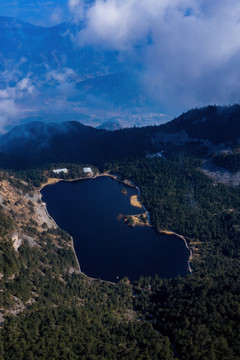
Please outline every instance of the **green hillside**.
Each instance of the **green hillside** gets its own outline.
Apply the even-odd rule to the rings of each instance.
[[[67,161],[67,154],[71,154],[73,143],[53,161],[52,152],[46,152],[43,160],[35,163],[27,159],[28,169],[23,170],[20,162],[17,170],[11,167],[11,162],[1,171],[0,182],[0,323],[0,359],[90,359],[135,359],[238,360],[240,352],[240,241],[240,189],[213,180],[202,171],[202,157],[193,155],[190,141],[188,151],[184,147],[177,153],[176,144],[168,143],[161,156],[154,155],[160,148],[159,142],[153,141],[160,132],[181,131],[174,122],[162,127],[122,130],[111,132],[92,130],[92,140],[91,155],[84,157],[81,163],[81,153]],[[68,167],[70,172],[67,177],[76,178],[82,176],[81,167],[86,164],[93,166],[95,171],[109,171],[123,179],[132,180],[140,189],[142,202],[150,212],[152,224],[156,231],[171,230],[184,236],[193,252],[192,267],[193,273],[184,278],[169,279],[144,277],[133,283],[124,278],[116,284],[90,279],[79,271],[72,247],[72,241],[69,235],[38,216],[42,204],[38,194],[39,185],[48,179],[54,166]],[[213,139],[208,120],[204,138],[215,143],[224,139]],[[72,138],[72,127],[67,136],[59,135],[67,144]],[[201,116],[210,110],[215,112],[215,107],[200,109]],[[10,155],[21,161],[14,149]],[[224,141],[229,142],[231,137],[226,134]],[[198,110],[193,110],[193,123]],[[189,135],[196,136],[185,127]],[[7,163],[4,152],[1,157]],[[101,142],[103,151],[98,147]]]

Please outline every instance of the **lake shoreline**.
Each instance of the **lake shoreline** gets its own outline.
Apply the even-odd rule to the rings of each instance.
[[[118,180],[117,176],[106,173],[99,173],[93,176],[88,176],[77,178],[72,179],[56,178],[48,178],[48,181],[45,183],[41,184],[39,188],[38,189],[40,192],[45,186],[52,185],[53,185],[57,183],[62,181],[63,182],[70,182],[84,180],[95,179],[99,177],[106,176],[118,181],[121,181],[119,180]]]
[[[43,187],[48,185],[57,183],[57,181],[53,183],[45,184],[44,186],[37,190],[37,192],[39,196],[41,201],[41,205],[43,205],[43,207],[42,211],[46,212],[45,213],[45,215],[49,220],[48,226],[52,225],[53,228],[60,228],[56,222],[49,213],[47,208],[47,204],[46,203],[42,201],[42,196],[41,191]],[[77,271],[81,271],[79,272],[82,273],[79,261],[75,250],[73,237],[70,234],[71,242],[71,248],[74,254],[75,260],[77,264]]]
[[[180,238],[184,241],[186,247],[189,251],[190,255],[187,264],[188,262],[188,269],[190,273],[192,273],[192,269],[190,264],[193,258],[193,252],[192,250],[188,245],[187,241],[184,236],[176,233],[170,230],[160,230],[159,233],[160,233],[168,235],[174,235]]]
[[[145,212],[148,222],[145,224],[134,224],[137,226],[143,225],[144,226],[151,226],[150,219],[150,215],[149,213],[139,199],[140,193],[140,189],[134,184],[128,180],[119,180],[117,176],[107,173],[98,173],[93,176],[89,176],[73,179],[49,178],[47,182],[41,185],[38,191],[42,198],[41,190],[46,186],[55,184],[59,182],[70,182],[84,180],[95,179],[99,177],[109,177],[113,179],[118,181],[118,182],[136,189],[139,193],[130,197],[130,201],[132,206],[139,208],[141,207]],[[192,250],[189,246],[184,236],[178,234],[172,231],[168,230],[162,230],[158,232],[159,234],[174,235],[180,238],[184,241],[186,247],[190,254],[187,263],[189,272],[192,273],[192,270],[190,264],[192,260],[193,256]],[[71,236],[71,247],[74,253],[78,269],[77,269],[80,273],[84,274],[81,270],[80,264],[78,259],[74,245],[74,241]],[[45,206],[46,214],[53,223],[58,227],[59,227],[48,212],[46,204]]]
[[[48,178],[47,182],[42,184],[41,185],[37,190],[36,190],[40,197],[41,203],[44,207],[44,211],[46,216],[49,220],[49,223],[52,223],[54,227],[59,228],[58,224],[56,222],[51,216],[48,211],[46,203],[42,201],[42,197],[41,190],[46,186],[57,184],[59,182],[70,182],[84,180],[95,179],[99,177],[106,176],[111,178],[117,181],[117,177],[113,175],[105,173],[101,173],[103,174],[97,174],[93,176],[87,176],[82,178],[70,179],[52,178]],[[84,274],[81,270],[81,268],[76,252],[74,245],[74,240],[72,236],[70,234],[71,240],[71,248],[74,254],[75,260],[77,264],[77,268],[76,270],[82,274]],[[88,276],[88,278],[93,280],[97,280],[96,278],[92,278]],[[116,283],[110,282],[108,282],[114,284]]]

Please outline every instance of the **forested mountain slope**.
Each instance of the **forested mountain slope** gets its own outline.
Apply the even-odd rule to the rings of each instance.
[[[10,153],[23,155],[27,158],[38,158],[44,161],[50,161],[54,156],[56,160],[62,160],[65,152],[68,160],[81,156],[80,151],[84,153],[84,156],[98,159],[100,151],[102,158],[110,157],[110,153],[114,150],[114,157],[118,157],[135,153],[138,155],[146,154],[153,151],[178,149],[187,152],[195,151],[197,147],[205,151],[217,150],[231,147],[237,145],[240,138],[240,105],[235,105],[230,107],[224,107],[210,106],[203,108],[191,110],[175,119],[163,125],[140,128],[134,128],[118,130],[112,132],[96,129],[83,125],[78,122],[74,121],[60,123],[50,123],[34,122],[19,126],[17,126],[6,134],[2,136],[0,142],[2,150]],[[62,145],[62,149],[58,148]]]
[[[161,129],[169,133],[176,133],[182,131],[186,132],[189,138],[203,140],[207,140],[213,144],[230,143],[239,140],[240,134],[240,104],[227,107],[215,106],[209,106],[197,109],[193,109],[183,114],[177,118],[161,126]]]
[[[235,151],[238,143],[237,116],[234,121],[235,133],[233,139],[228,135],[217,139],[213,137],[211,122],[217,123],[215,117],[199,124],[199,130],[205,124],[205,132],[198,136],[193,132],[197,114],[200,118],[211,110],[216,115],[220,108],[210,107],[193,111],[192,121],[186,118],[191,112],[164,126],[122,130],[111,132],[89,128],[75,122],[58,126],[50,124],[30,124],[23,128],[16,128],[2,138],[2,161],[8,170],[1,170],[0,189],[1,208],[0,213],[0,310],[1,318],[0,341],[0,359],[135,359],[238,360],[240,352],[240,283],[240,241],[240,193],[239,186],[233,187],[218,183],[204,174],[202,170],[202,154],[210,160],[212,148],[220,145]],[[68,167],[69,173],[65,178],[77,178],[83,176],[82,168],[87,162],[96,172],[108,171],[139,186],[141,193],[141,200],[150,213],[152,224],[156,231],[171,230],[184,236],[193,252],[192,267],[193,273],[184,278],[169,279],[142,277],[131,285],[127,279],[120,280],[116,285],[88,278],[79,272],[70,237],[44,217],[44,205],[39,197],[39,185],[53,176],[52,169],[56,167]],[[182,143],[176,144],[172,135],[181,134],[183,130],[187,135]],[[224,117],[219,117],[219,128],[224,128]],[[196,158],[196,150],[205,146],[205,152],[199,151]],[[15,160],[15,170],[11,165],[11,159]],[[223,110],[232,113],[234,107]],[[187,127],[178,125],[182,120]],[[230,114],[226,121],[230,124]]]

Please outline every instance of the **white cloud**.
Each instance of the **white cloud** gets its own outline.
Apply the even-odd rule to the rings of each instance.
[[[50,17],[51,25],[56,25],[62,22],[62,20],[64,17],[62,9],[58,7],[55,7]]]
[[[7,89],[3,89],[5,90],[0,90],[0,99],[8,99],[9,98],[9,94]]]
[[[28,96],[34,96],[35,88],[30,78],[23,78],[14,86],[5,85],[7,86],[5,88],[0,90],[0,128],[3,128],[5,125],[18,117],[21,111],[18,105],[18,101],[24,98],[24,99]],[[12,77],[10,73],[4,75],[8,78]]]
[[[148,91],[166,108],[186,109],[191,106],[197,106],[212,102],[219,103],[230,103],[239,101],[240,87],[240,73],[237,59],[240,49],[240,1],[232,0],[227,1],[221,0],[156,0],[97,0],[86,10],[85,17],[86,26],[78,35],[77,40],[80,46],[89,45],[99,46],[116,50],[131,57],[131,61],[142,67],[141,79]],[[70,9],[83,9],[83,2],[75,0],[69,0]]]
[[[9,121],[10,120],[16,118],[18,111],[16,107],[16,105],[13,99],[9,99],[3,98],[0,97],[0,129],[2,129]]]
[[[58,82],[60,84],[64,83],[71,80],[75,75],[75,73],[73,69],[69,68],[64,68],[60,70],[52,70],[47,72],[46,75],[46,80],[49,81],[54,80]]]
[[[21,98],[22,94],[23,96],[22,92],[26,92],[30,94],[33,94],[35,88],[34,87],[31,80],[28,78],[23,78],[17,83],[16,88],[17,96],[18,94]]]
[[[78,21],[83,19],[84,18],[85,10],[85,4],[84,0],[69,0],[68,2],[70,11],[73,15],[75,21]]]

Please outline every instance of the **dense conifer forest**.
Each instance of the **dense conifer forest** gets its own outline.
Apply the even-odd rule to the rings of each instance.
[[[39,234],[32,225],[24,231],[38,238],[42,248],[34,247],[30,248],[25,240],[20,247],[17,254],[7,236],[14,227],[14,218],[2,208],[1,213],[1,247],[0,272],[4,274],[1,283],[2,292],[0,298],[2,309],[12,309],[17,298],[25,307],[16,315],[10,311],[3,322],[0,334],[1,338],[0,354],[2,359],[180,359],[239,359],[240,308],[239,301],[239,214],[240,202],[239,189],[220,184],[216,184],[199,170],[199,160],[188,157],[181,156],[177,158],[159,159],[131,158],[105,163],[104,169],[118,174],[121,179],[129,179],[141,188],[141,200],[150,212],[152,224],[157,232],[166,229],[185,235],[190,246],[194,248],[192,265],[193,273],[184,278],[169,279],[153,278],[141,278],[131,285],[126,278],[115,285],[98,280],[93,281],[75,271],[68,271],[76,266],[74,255],[67,245],[70,240],[68,235],[60,230],[47,229]],[[15,181],[10,177],[12,184],[21,191],[32,191],[37,178],[43,180],[43,170],[33,170],[25,172],[15,173]],[[58,246],[51,240],[54,234],[59,240]],[[22,178],[30,184],[26,189],[23,185]],[[79,175],[75,167],[76,176]]]
[[[96,156],[92,163],[90,158],[83,162],[77,160],[72,163],[59,161],[23,166],[11,166],[10,158],[0,175],[0,191],[8,188],[9,196],[1,196],[0,222],[0,360],[29,359],[84,359],[88,360],[103,359],[220,360],[240,360],[240,241],[240,189],[214,181],[201,170],[202,160],[193,156],[193,152],[179,151],[169,145],[162,157],[143,155],[139,150],[130,152],[131,156],[117,151],[126,132],[121,131],[110,135],[112,139],[120,137],[121,141],[116,141],[115,151],[108,156]],[[46,223],[38,224],[36,220],[36,203],[33,198],[39,186],[53,176],[52,169],[58,167],[67,167],[70,171],[64,178],[71,179],[85,176],[82,170],[83,166],[92,166],[95,173],[107,171],[118,176],[121,180],[128,179],[140,188],[140,199],[150,213],[151,224],[157,232],[170,230],[184,236],[193,253],[191,264],[193,272],[184,278],[165,279],[158,277],[143,277],[131,284],[126,277],[115,284],[89,278],[80,272],[72,249],[70,236],[60,229],[49,227]],[[238,169],[238,145],[231,144],[231,152],[215,155],[213,161],[232,171]],[[14,247],[13,233],[17,230],[23,237],[17,251]],[[135,133],[132,129],[128,144],[129,149]],[[137,131],[141,143],[144,133],[142,129]],[[147,128],[148,133],[155,133],[156,129]],[[233,155],[229,164],[225,157]],[[210,107],[207,111],[216,112],[216,108]],[[190,121],[187,115],[182,115],[186,121]],[[16,193],[18,201],[11,196]]]
[[[110,167],[123,178],[128,178],[141,187],[141,200],[150,211],[152,224],[157,231],[168,229],[184,235],[193,249],[193,273],[185,278],[180,278],[168,280],[159,278],[151,279],[141,278],[135,285],[135,293],[134,304],[137,310],[144,314],[144,318],[149,320],[160,333],[169,336],[175,346],[178,356],[183,359],[239,359],[240,349],[239,335],[240,331],[239,276],[240,267],[239,256],[240,245],[239,240],[239,215],[240,197],[239,188],[215,183],[200,171],[198,160],[183,156],[173,159],[140,159],[128,162],[122,161],[115,163],[111,163]],[[151,292],[147,291],[151,284]]]

